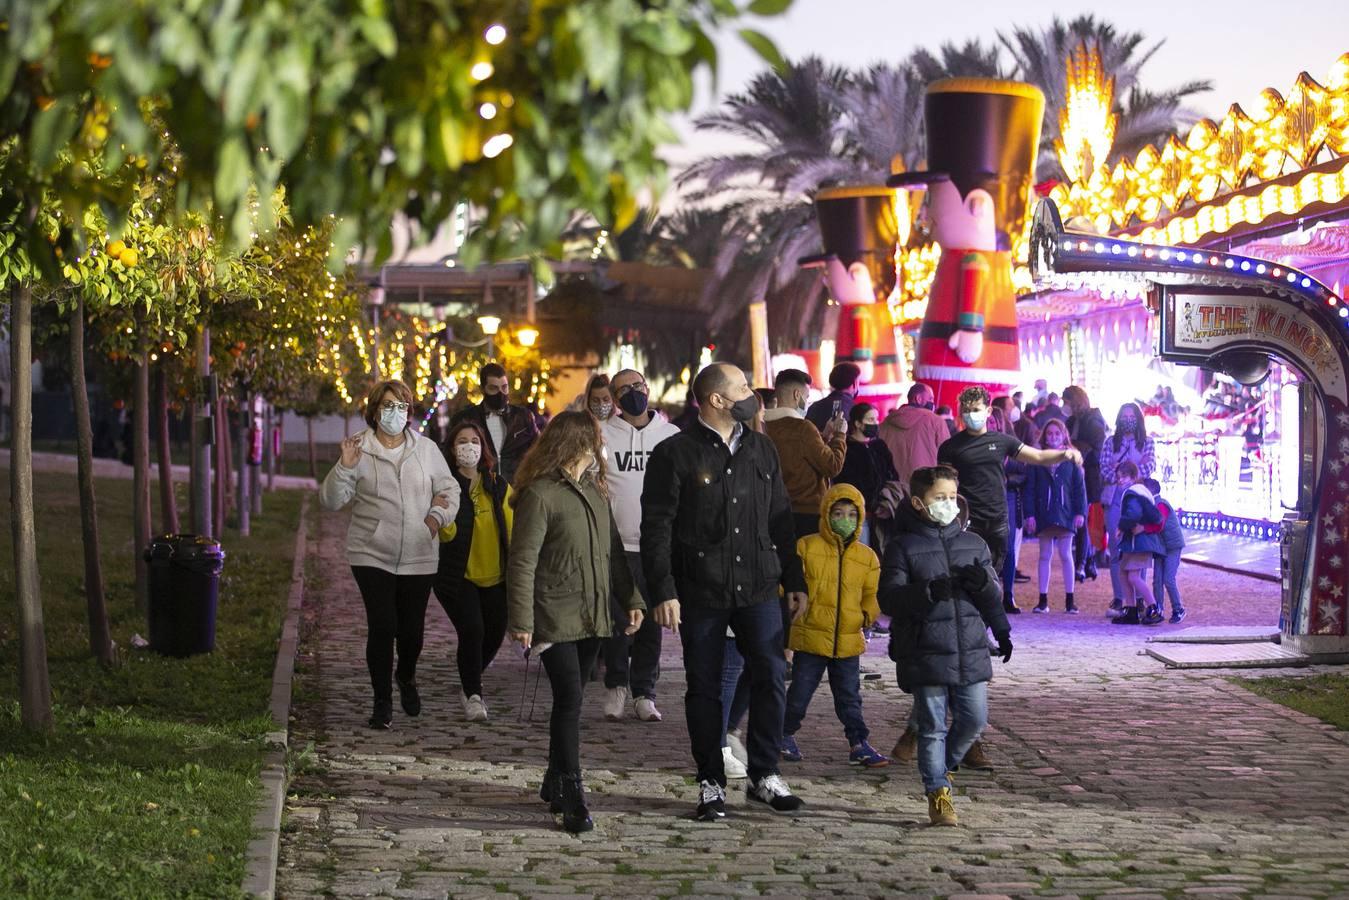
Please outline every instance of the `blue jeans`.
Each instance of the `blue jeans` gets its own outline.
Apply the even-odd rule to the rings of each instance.
[[[1184,606],[1179,593],[1177,581],[1178,570],[1180,563],[1180,550],[1174,550],[1167,553],[1165,557],[1156,559],[1153,568],[1153,591],[1155,602],[1159,611],[1163,608],[1163,588],[1169,593],[1171,602],[1171,609],[1173,613],[1183,610]]]
[[[749,679],[745,674],[745,662],[736,646],[735,639],[728,636],[725,640],[725,656],[722,677],[722,704],[723,712],[721,746],[727,746],[726,736],[728,732],[739,728],[748,710],[749,702]]]
[[[797,651],[793,658],[793,680],[788,690],[786,713],[783,729],[784,734],[793,735],[799,730],[810,702],[823,676],[827,670],[836,714],[842,724],[850,748],[867,740],[869,732],[862,715],[862,700],[860,690],[860,656],[833,658]]]
[[[1119,544],[1115,537],[1115,533],[1118,528],[1121,515],[1122,490],[1116,485],[1114,497],[1109,505],[1105,507],[1106,525],[1106,539],[1110,562],[1110,571],[1113,594],[1114,599],[1121,599],[1124,595],[1124,585],[1120,570],[1120,559]]]
[[[956,769],[970,747],[979,737],[987,723],[987,682],[977,682],[973,684],[951,688],[943,685],[914,687],[914,707],[918,715],[918,764],[924,790],[929,793],[948,786],[947,773]],[[947,728],[948,691],[954,700],[951,726]]]
[[[737,647],[744,659],[750,680],[749,718],[747,731],[748,775],[755,781],[769,774],[777,774],[786,696],[783,621],[777,598],[737,609],[718,609],[691,604],[682,608],[680,630],[687,684],[685,699],[686,718],[698,779],[725,785],[721,737],[723,718],[722,686],[727,628],[733,630]]]

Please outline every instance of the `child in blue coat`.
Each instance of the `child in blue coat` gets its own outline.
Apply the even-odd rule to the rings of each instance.
[[[1179,624],[1187,616],[1187,611],[1181,599],[1178,589],[1177,578],[1181,554],[1185,544],[1183,533],[1174,507],[1160,495],[1160,485],[1153,479],[1148,478],[1143,481],[1153,495],[1163,522],[1159,534],[1165,553],[1156,559],[1153,580],[1153,590],[1159,613],[1163,605],[1164,593],[1170,596],[1172,614],[1169,620],[1170,624]]]
[[[1026,534],[1038,535],[1040,546],[1038,573],[1039,585],[1039,601],[1033,612],[1047,614],[1049,581],[1053,557],[1059,558],[1065,592],[1065,611],[1070,614],[1078,614],[1074,593],[1074,574],[1073,543],[1076,532],[1084,526],[1087,509],[1085,478],[1081,465],[1066,460],[1052,467],[1029,466],[1024,487],[1025,521]],[[1041,448],[1059,450],[1069,446],[1068,428],[1061,419],[1051,418],[1044,424],[1040,439]]]
[[[1146,533],[1145,526],[1159,524],[1161,520],[1153,496],[1141,482],[1137,465],[1127,460],[1119,463],[1116,470],[1118,490],[1122,492],[1121,513],[1117,533],[1121,572],[1124,589],[1123,613],[1114,620],[1114,624],[1126,625],[1133,624],[1156,625],[1162,621],[1148,577],[1154,556],[1165,556],[1165,551],[1158,534]]]

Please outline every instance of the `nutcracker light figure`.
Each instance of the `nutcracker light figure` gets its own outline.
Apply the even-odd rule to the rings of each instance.
[[[895,191],[884,185],[826,188],[817,192],[814,203],[825,253],[799,259],[801,267],[822,269],[831,299],[842,307],[836,338],[835,362],[852,361],[861,367],[863,384],[858,395],[885,411],[901,394],[904,380],[895,338],[895,331],[887,302],[897,283],[895,255],[900,229],[895,207]]]
[[[942,251],[918,341],[914,378],[933,387],[937,404],[955,406],[961,389],[982,384],[995,396],[1021,383],[1011,246],[1025,231],[1045,103],[1041,90],[1026,83],[978,78],[955,78],[932,83],[924,97],[928,170],[891,176],[887,184],[900,189],[926,189],[932,232]]]

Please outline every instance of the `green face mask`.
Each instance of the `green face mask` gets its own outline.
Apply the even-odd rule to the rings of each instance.
[[[857,528],[857,520],[850,517],[831,517],[829,521],[831,530],[841,538],[846,540],[852,536]]]

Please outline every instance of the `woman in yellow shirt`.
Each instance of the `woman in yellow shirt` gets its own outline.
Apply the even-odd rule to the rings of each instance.
[[[445,454],[463,498],[454,521],[441,529],[439,566],[434,585],[435,596],[446,612],[458,635],[457,661],[465,715],[469,721],[486,721],[488,714],[482,696],[482,675],[503,643],[507,622],[505,565],[512,524],[511,489],[497,470],[497,461],[486,436],[475,422],[464,420],[452,428],[444,444]]]

